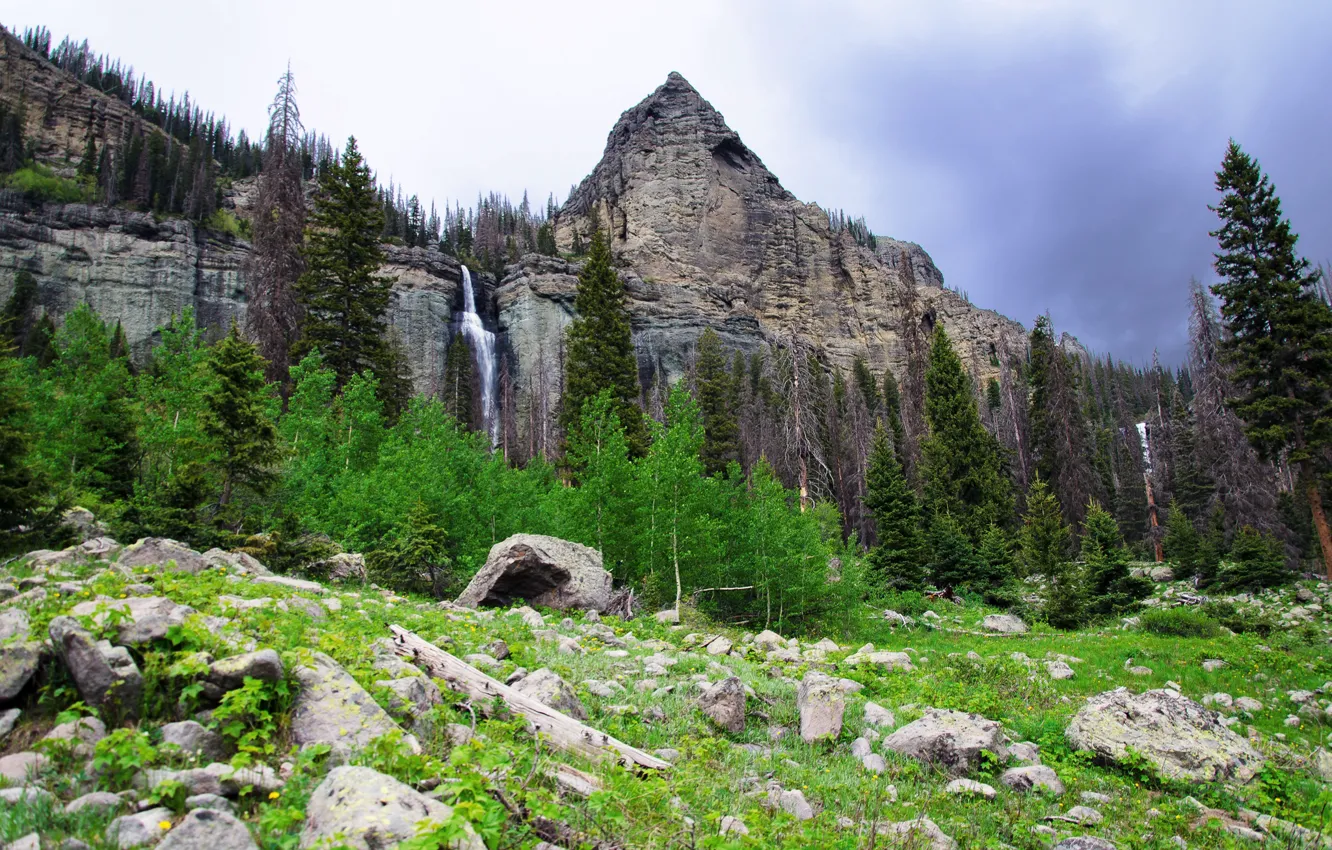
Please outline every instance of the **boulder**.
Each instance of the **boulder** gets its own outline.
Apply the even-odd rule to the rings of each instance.
[[[42,850],[41,839],[38,833],[33,832],[21,837],[6,845],[5,850]],[[68,841],[62,846],[62,850],[74,850],[74,848],[69,848]]]
[[[117,600],[96,599],[79,603],[70,610],[71,615],[77,617],[90,617],[100,625],[114,612],[120,620],[117,630],[117,644],[136,646],[165,638],[171,626],[182,625],[188,617],[197,612],[189,606],[179,605],[166,597],[148,596]]]
[[[1321,780],[1325,782],[1332,782],[1332,754],[1325,748],[1319,748],[1314,754],[1313,763],[1314,771]]]
[[[754,637],[754,644],[760,649],[766,651],[771,651],[787,647],[787,641],[776,633],[766,629]]]
[[[76,720],[60,724],[52,728],[41,740],[61,740],[73,742],[74,754],[83,758],[90,758],[93,754],[95,745],[106,736],[107,731],[103,722],[95,717],[83,717]]]
[[[1,745],[15,726],[21,716],[21,710],[16,708],[0,711],[0,743]]]
[[[173,814],[169,808],[157,807],[115,819],[107,827],[105,835],[108,842],[121,849],[156,845],[164,838],[170,827]],[[161,828],[163,823],[168,825],[167,829]]]
[[[743,685],[739,678],[732,676],[710,687],[699,700],[699,707],[717,726],[731,733],[739,733],[745,729],[746,697]]]
[[[883,651],[859,652],[859,651],[847,657],[843,662],[849,665],[870,664],[878,665],[886,671],[893,671],[900,670],[906,672],[914,671],[915,667],[912,663],[909,655],[904,652]]]
[[[270,648],[220,659],[211,663],[205,684],[217,690],[219,695],[242,687],[246,678],[252,678],[267,682],[277,682],[282,680],[285,675],[285,669],[281,659],[277,652]]]
[[[769,803],[789,813],[799,821],[809,820],[815,817],[814,809],[806,799],[801,790],[784,790],[777,788],[769,791]]]
[[[922,850],[955,850],[959,846],[955,840],[942,831],[940,827],[927,817],[922,816],[914,820],[877,825],[876,834],[898,839],[892,846],[907,847]]]
[[[452,807],[422,794],[393,778],[366,767],[343,766],[331,770],[315,789],[306,807],[306,820],[300,842],[300,848],[337,845],[355,850],[384,850],[415,836],[419,825],[426,821],[444,823],[452,817]],[[485,845],[464,821],[463,836],[452,846],[460,850],[485,850]]]
[[[342,751],[362,749],[374,739],[398,729],[397,724],[347,672],[327,655],[316,651],[309,662],[296,667],[294,671],[298,692],[292,709],[290,729],[291,741],[298,745],[324,743]]]
[[[721,656],[728,655],[731,651],[733,647],[733,642],[725,636],[717,636],[708,641],[704,646],[706,653],[712,656]]]
[[[864,722],[870,725],[883,728],[891,728],[896,726],[896,718],[892,711],[871,701],[866,703],[864,710]]]
[[[987,800],[994,800],[997,794],[996,789],[987,784],[968,779],[963,778],[950,781],[944,790],[949,794],[965,794],[979,796]]]
[[[1105,839],[1093,836],[1076,836],[1064,839],[1053,846],[1052,850],[1117,850],[1116,845]]]
[[[807,744],[825,738],[836,738],[841,732],[845,707],[845,696],[837,680],[819,672],[811,671],[804,676],[797,690],[797,706],[800,718],[800,735]]]
[[[678,624],[680,620],[679,610],[673,609],[658,611],[654,616],[657,622],[664,624]]]
[[[1028,632],[1028,626],[1021,618],[1010,614],[992,614],[985,617],[981,624],[984,629],[988,631],[1003,634],[1023,634]]]
[[[128,568],[141,567],[160,567],[194,574],[208,568],[208,564],[201,553],[191,549],[185,544],[165,538],[143,538],[124,548],[117,559],[117,565]]]
[[[161,850],[257,850],[257,846],[246,825],[228,812],[207,808],[198,808],[188,813],[183,820],[171,829],[159,846]]]
[[[1001,724],[974,714],[957,711],[927,708],[923,717],[901,728],[885,739],[884,746],[888,749],[940,766],[954,775],[962,775],[978,765],[981,751],[992,752],[1002,764],[1008,757]]]
[[[1058,680],[1065,680],[1074,678],[1075,672],[1071,666],[1062,661],[1047,661],[1045,664],[1046,670],[1051,679]]]
[[[18,697],[40,668],[42,657],[42,648],[39,643],[25,641],[0,647],[0,704],[8,703]]]
[[[301,592],[320,594],[325,593],[325,587],[318,582],[286,576],[272,575],[254,577],[253,581],[257,583],[278,586]]]
[[[1010,788],[1020,791],[1049,791],[1059,795],[1064,793],[1065,787],[1053,769],[1047,766],[1038,764],[1011,768],[1005,771],[1000,777],[1000,782]]]
[[[104,709],[111,709],[126,717],[135,717],[139,711],[143,686],[143,678],[128,650],[120,646],[113,647],[106,641],[94,641],[89,633],[72,617],[62,616],[52,620],[49,626],[51,640],[74,681],[83,700],[90,705]]]
[[[312,572],[316,574],[326,574],[330,581],[352,581],[363,582],[368,581],[368,572],[364,556],[358,553],[339,553],[312,566]]]
[[[62,515],[60,525],[65,528],[71,529],[77,536],[80,542],[105,535],[107,530],[103,524],[97,521],[95,515],[89,510],[79,506],[75,506],[64,511]]]
[[[1149,574],[1152,581],[1162,583],[1174,581],[1174,572],[1172,568],[1168,566],[1158,566],[1150,569]]]
[[[235,810],[233,804],[226,798],[217,794],[206,793],[193,795],[186,798],[185,803],[187,810],[204,809],[209,809],[231,813]]]
[[[492,546],[486,563],[454,603],[465,607],[507,606],[516,598],[560,610],[578,609],[604,611],[609,603],[612,577],[603,567],[601,552],[582,545],[550,536],[518,534]]]
[[[203,553],[202,557],[210,568],[225,568],[240,575],[268,576],[272,575],[271,571],[263,564],[255,558],[247,553],[241,552],[230,552],[217,548],[213,548]]]
[[[226,751],[225,742],[221,736],[193,720],[165,724],[161,728],[162,744],[178,746],[184,753],[198,756],[207,762],[219,761],[223,759]]]
[[[586,710],[569,685],[557,674],[548,668],[539,668],[512,686],[515,690],[573,718],[584,721],[588,718]]]
[[[375,685],[392,691],[394,696],[390,703],[390,710],[405,712],[415,718],[424,716],[436,705],[442,703],[442,695],[438,687],[429,679],[420,675],[415,675],[396,679],[375,681]]]
[[[1031,764],[1041,764],[1041,758],[1039,752],[1039,745],[1031,742],[1017,742],[1009,745],[1009,752],[1011,757],[1019,761]]]
[[[724,836],[729,834],[744,835],[748,835],[749,831],[746,825],[740,819],[730,815],[722,817],[720,824],[720,834]]]
[[[43,788],[34,785],[0,788],[0,806],[7,805],[19,805],[30,806],[45,802],[50,804],[54,799],[54,795]]]
[[[0,644],[5,644],[14,641],[23,641],[30,635],[30,621],[27,612],[21,608],[11,607],[0,610]]]
[[[35,752],[25,751],[0,757],[0,778],[7,780],[11,784],[24,784],[33,778],[48,766],[48,759],[44,756]]]
[[[1094,752],[1100,757],[1115,761],[1123,759],[1130,749],[1151,762],[1164,777],[1189,781],[1235,781],[1246,784],[1262,767],[1266,760],[1248,741],[1226,728],[1216,713],[1174,691],[1155,690],[1136,695],[1123,687],[1090,697],[1086,706],[1075,715],[1066,731],[1067,738],[1076,749]]]
[[[123,808],[126,802],[120,795],[103,791],[85,794],[73,800],[65,806],[64,811],[68,814],[74,814],[87,810],[102,813],[112,813]]]

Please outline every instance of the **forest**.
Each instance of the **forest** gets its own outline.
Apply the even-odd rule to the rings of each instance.
[[[23,40],[51,63],[127,103],[143,122],[116,146],[91,138],[72,179],[34,162],[18,113],[0,114],[0,181],[42,200],[83,200],[184,217],[243,235],[253,244],[244,327],[202,329],[188,311],[164,328],[148,362],[133,364],[121,329],[83,306],[56,321],[38,306],[34,276],[22,271],[0,317],[0,523],[9,553],[61,543],[60,515],[75,504],[92,509],[120,540],[154,535],[251,552],[279,569],[295,570],[338,548],[365,552],[378,583],[447,598],[464,585],[494,543],[518,531],[552,534],[599,548],[616,581],[661,604],[692,604],[724,620],[803,630],[852,615],[861,599],[902,605],[929,592],[974,597],[1065,629],[1130,613],[1150,589],[1141,568],[1165,561],[1201,586],[1240,591],[1281,584],[1332,558],[1322,504],[1332,463],[1332,315],[1325,276],[1301,257],[1275,191],[1257,162],[1232,141],[1218,172],[1216,286],[1190,283],[1189,362],[1139,367],[1086,351],[1037,316],[1023,352],[994,354],[988,381],[957,355],[946,327],[907,299],[902,328],[910,366],[901,374],[829,367],[820,351],[790,341],[745,356],[703,329],[687,377],[673,386],[641,385],[621,280],[602,232],[565,256],[581,263],[574,321],[566,335],[554,429],[531,446],[493,445],[481,422],[474,354],[460,334],[450,346],[444,387],[416,396],[385,318],[391,282],[379,273],[385,243],[436,249],[498,276],[524,253],[555,254],[553,196],[540,208],[493,195],[438,211],[396,185],[381,186],[351,137],[340,149],[302,126],[291,70],[280,79],[264,139],[254,142],[185,97],[179,101],[117,62],[36,29]],[[254,178],[257,201],[241,221],[219,204],[226,181]],[[828,210],[831,228],[872,249],[876,240],[863,220]]]

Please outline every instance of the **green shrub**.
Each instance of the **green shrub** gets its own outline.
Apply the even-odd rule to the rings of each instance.
[[[1251,609],[1240,609],[1233,602],[1208,602],[1201,610],[1209,617],[1224,627],[1238,634],[1253,634],[1264,637],[1269,636],[1279,626],[1272,617]]]
[[[1218,579],[1220,587],[1227,590],[1246,590],[1276,586],[1292,580],[1295,575],[1287,566],[1284,545],[1273,537],[1247,526],[1240,530],[1232,546],[1228,562],[1222,566]]]
[[[249,238],[251,233],[249,221],[238,217],[229,210],[219,209],[210,215],[201,225],[205,228],[237,238]]]
[[[3,179],[3,185],[7,188],[20,193],[28,200],[35,203],[79,203],[93,201],[94,193],[92,186],[86,181],[60,177],[46,167],[36,164],[32,164],[16,171]]]
[[[151,765],[157,757],[157,751],[151,744],[147,735],[135,729],[121,728],[112,732],[96,744],[94,750],[93,766],[106,789],[119,789],[127,787],[138,772]]]
[[[1209,638],[1218,636],[1222,633],[1220,625],[1198,608],[1178,608],[1149,610],[1139,616],[1142,629],[1155,634],[1180,637]]]

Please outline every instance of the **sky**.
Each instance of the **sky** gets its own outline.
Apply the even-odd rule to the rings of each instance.
[[[14,30],[44,24],[57,39],[69,33],[130,64],[161,87],[183,93],[255,136],[262,132],[277,78],[291,61],[305,124],[339,141],[353,133],[381,181],[392,179],[426,200],[474,202],[479,191],[562,199],[596,165],[616,118],[679,70],[797,197],[864,216],[874,232],[918,242],[930,253],[950,286],[1028,326],[1042,312],[1092,350],[1144,365],[1156,350],[1165,364],[1181,363],[1187,350],[1187,291],[1191,277],[1212,281],[1214,174],[1231,136],[1256,157],[1273,180],[1307,258],[1332,261],[1332,113],[1327,88],[1332,78],[1332,3],[1210,0],[1084,2],[1044,0],[843,0],[835,4],[762,0],[459,3],[236,0],[171,5],[137,0],[0,0],[0,23]]]

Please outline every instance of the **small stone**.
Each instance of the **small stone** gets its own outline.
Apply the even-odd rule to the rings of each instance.
[[[725,835],[730,834],[745,835],[749,835],[749,830],[745,824],[739,819],[733,816],[728,815],[723,817],[720,823],[720,834]]]
[[[1066,816],[1081,824],[1088,824],[1095,825],[1100,823],[1104,820],[1104,816],[1096,809],[1080,805],[1070,809]]]
[[[678,750],[671,748],[661,748],[653,751],[653,754],[665,761],[673,763],[679,759],[681,754]]]
[[[1023,634],[1028,632],[1028,626],[1019,617],[1009,614],[991,614],[984,618],[981,625],[985,630],[1002,634]]]
[[[35,752],[20,752],[0,757],[0,776],[13,784],[21,784],[26,783],[47,767],[48,761],[46,757]]]
[[[1111,797],[1105,794],[1091,791],[1085,791],[1080,793],[1080,798],[1083,803],[1107,804],[1111,802]]]
[[[945,788],[946,792],[952,794],[971,794],[980,796],[987,800],[994,800],[998,792],[991,785],[964,778],[951,781]]]
[[[1206,672],[1211,673],[1228,666],[1225,661],[1217,659],[1207,659],[1202,662],[1202,669]]]
[[[1046,670],[1051,679],[1058,680],[1065,680],[1074,678],[1075,672],[1070,665],[1062,661],[1051,661],[1046,663]]]
[[[120,817],[112,821],[108,826],[105,834],[108,842],[123,849],[157,844],[164,836],[165,831],[160,827],[163,822],[170,824],[173,816],[171,810],[164,807],[156,807],[137,813]]]
[[[699,705],[703,712],[715,723],[722,728],[732,733],[743,732],[745,724],[745,693],[741,681],[732,675],[708,690],[699,700]]]
[[[113,793],[100,791],[85,794],[69,802],[63,810],[68,814],[74,814],[86,810],[91,810],[100,813],[109,813],[114,812],[125,806],[125,800],[121,796]]]
[[[1031,742],[1019,742],[1009,746],[1009,751],[1013,758],[1019,761],[1029,764],[1041,764],[1041,759],[1039,752],[1039,745]]]
[[[21,710],[16,708],[0,711],[0,744],[4,741],[17,723],[21,716]]]
[[[1015,790],[1024,792],[1037,790],[1048,791],[1058,794],[1063,794],[1065,790],[1064,786],[1054,771],[1046,765],[1029,765],[1021,767],[1011,768],[1003,773],[1000,778],[1001,783]]]
[[[231,813],[235,810],[233,804],[226,798],[216,794],[206,793],[189,796],[185,800],[185,806],[187,810],[202,809],[209,809]]]
[[[25,785],[0,789],[0,804],[13,805],[35,805],[41,802],[53,800],[53,795],[41,787],[33,785]]]
[[[884,757],[876,753],[872,753],[861,759],[862,766],[868,771],[873,773],[880,774],[886,771],[887,767]]]
[[[1105,839],[1092,836],[1076,836],[1064,839],[1055,845],[1051,850],[1117,850],[1116,845]]]
[[[873,702],[867,702],[864,709],[864,719],[865,723],[882,728],[892,728],[896,726],[895,716],[892,711]]]
[[[873,751],[869,740],[863,737],[854,740],[851,747],[851,752],[852,756],[858,759],[862,759]]]

